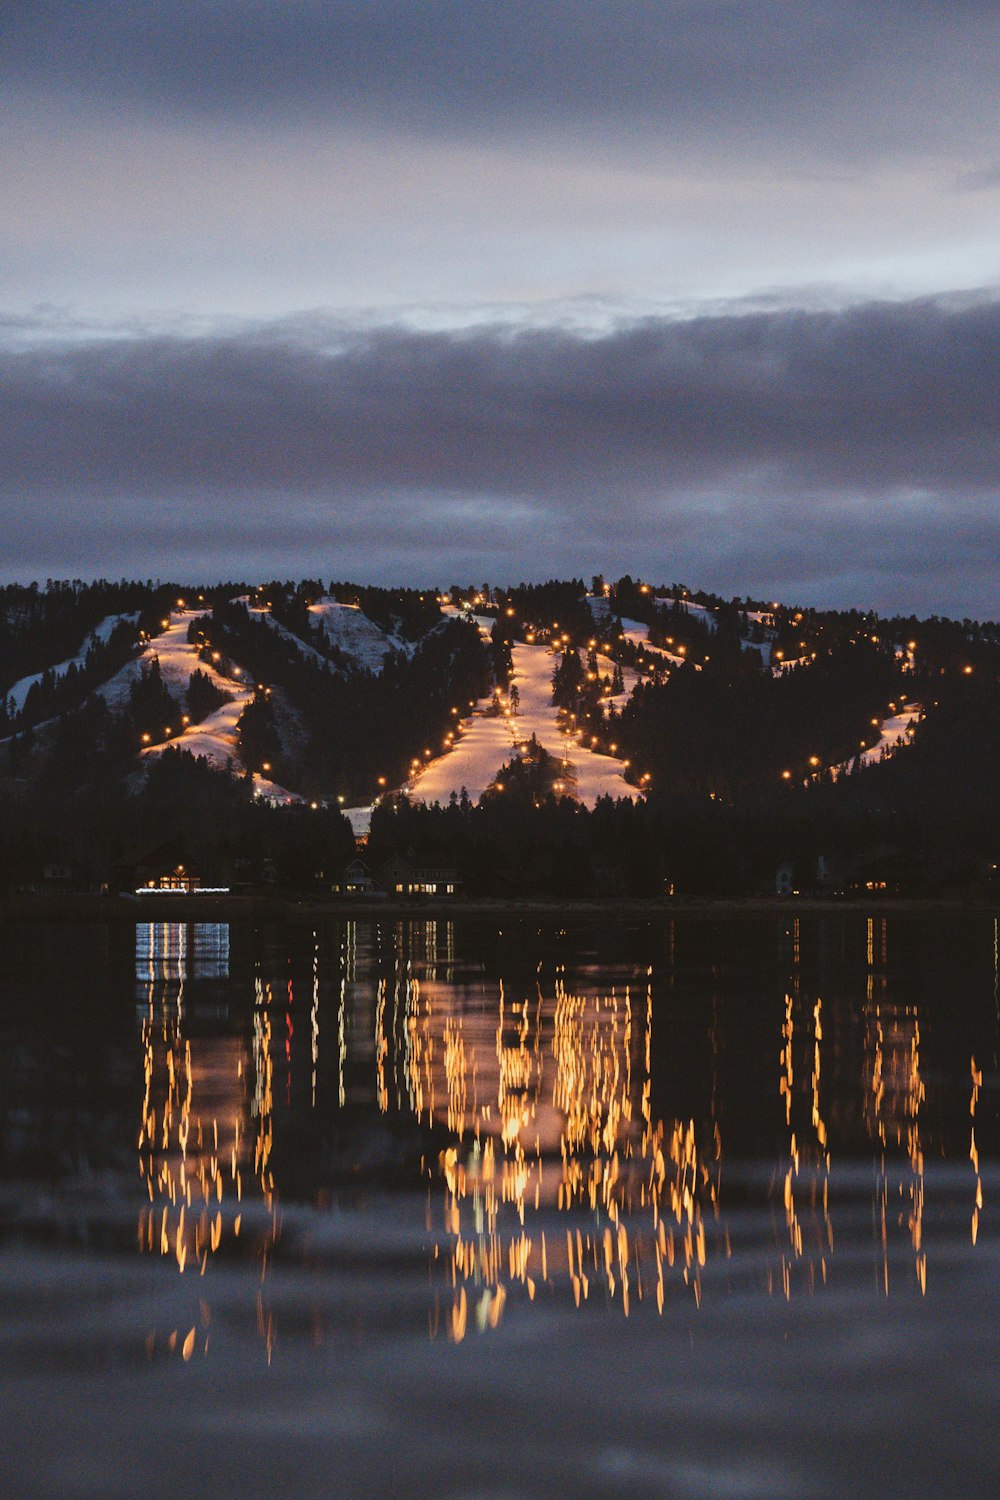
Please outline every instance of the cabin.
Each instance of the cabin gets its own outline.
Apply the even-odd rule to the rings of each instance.
[[[210,858],[211,868],[207,873],[200,863],[193,861],[181,840],[167,840],[157,845],[133,851],[115,862],[115,885],[118,890],[131,890],[137,893],[166,892],[183,893],[228,891],[232,862],[227,850],[220,848]],[[225,872],[225,882],[219,878]]]
[[[332,894],[343,896],[370,896],[383,895],[384,891],[377,888],[370,872],[364,862],[357,857],[349,863],[335,878],[331,886]]]
[[[460,881],[454,869],[419,867],[400,856],[394,856],[375,871],[375,878],[378,884],[387,895],[420,896],[452,896],[456,894]]]
[[[179,891],[189,893],[198,889],[201,883],[200,876],[182,862],[174,866],[148,876],[137,886],[137,890]]]

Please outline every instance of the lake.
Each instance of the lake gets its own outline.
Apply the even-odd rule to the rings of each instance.
[[[359,919],[309,924],[27,923],[0,931],[0,1494],[13,1497],[232,1495],[309,1497],[762,1496],[980,1496],[1000,1487],[994,1432],[998,1410],[1000,933],[992,913],[896,915],[848,911],[787,917]]]

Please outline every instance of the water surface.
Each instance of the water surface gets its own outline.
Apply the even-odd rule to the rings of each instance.
[[[998,1143],[998,926],[993,916],[883,917],[848,912],[793,920],[346,920],[322,925],[40,924],[4,931],[0,980],[0,1486],[12,1496],[160,1495],[192,1487],[252,1495],[965,1495],[995,1490]]]

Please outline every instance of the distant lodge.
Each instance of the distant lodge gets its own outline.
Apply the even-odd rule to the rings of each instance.
[[[119,869],[119,888],[133,889],[137,895],[173,893],[194,894],[251,894],[275,889],[278,885],[274,863],[269,860],[254,862],[237,861],[229,873],[231,883],[224,885],[214,880],[206,882],[202,873],[180,858],[172,849],[166,858],[160,851]],[[396,855],[372,870],[358,857],[344,868],[334,872],[328,886],[317,870],[313,889],[325,885],[333,896],[358,898],[421,897],[454,897],[463,884],[455,869],[423,867],[411,859]]]
[[[12,886],[12,893],[130,892],[138,896],[265,896],[278,893],[328,895],[338,900],[459,900],[466,891],[456,869],[421,865],[411,849],[370,868],[359,856],[340,869],[309,864],[296,872],[286,871],[271,857],[242,858],[223,845],[199,861],[178,840],[135,851],[116,862],[111,879],[101,880],[68,852],[58,851],[34,874]],[[790,857],[740,893],[747,896],[822,898],[925,897],[954,892],[984,892],[993,896],[1000,885],[1000,862],[980,853],[954,862],[936,853],[874,843],[850,856]],[[529,868],[492,870],[488,894],[519,900],[549,894]],[[584,895],[627,900],[628,896],[620,871],[595,867]],[[660,887],[661,898],[680,901],[712,892],[678,891],[669,876]]]
[[[399,856],[394,856],[371,872],[359,857],[350,862],[335,878],[331,886],[332,894],[349,897],[432,896],[454,896],[462,884],[455,869],[420,867]]]

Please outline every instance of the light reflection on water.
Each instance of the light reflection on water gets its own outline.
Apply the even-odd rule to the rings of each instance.
[[[429,1333],[456,1341],[497,1326],[514,1301],[523,1309],[540,1298],[578,1308],[595,1303],[626,1319],[643,1302],[662,1314],[672,1298],[700,1307],[717,1266],[780,1299],[816,1294],[836,1278],[840,1244],[852,1269],[865,1236],[859,1229],[859,1197],[869,1198],[872,1277],[883,1297],[908,1285],[923,1296],[928,1282],[926,1151],[957,1165],[943,1108],[928,1138],[921,1010],[890,986],[887,922],[872,918],[864,932],[863,992],[837,987],[836,1005],[819,993],[803,954],[804,937],[797,919],[779,937],[784,966],[768,1073],[760,1049],[735,1069],[714,1000],[707,1030],[707,1105],[697,1113],[658,1114],[653,1108],[658,1028],[683,1054],[684,1038],[671,997],[677,935],[670,924],[662,976],[653,964],[603,964],[554,959],[546,941],[532,981],[511,982],[461,949],[452,920],[344,924],[333,942],[312,934],[308,964],[285,962],[252,943],[250,967],[230,975],[230,929],[213,924],[138,924],[134,967],[144,1085],[138,1124],[138,1161],[147,1199],[138,1212],[137,1247],[203,1279],[214,1257],[251,1253],[257,1267],[254,1316],[270,1360],[277,1331],[268,1285],[273,1264],[297,1253],[283,1241],[282,1197],[326,1201],[306,1130],[300,1146],[280,1147],[310,1116],[367,1123],[338,1147],[337,1166],[357,1186],[378,1192],[387,1158],[371,1151],[372,1122],[403,1123],[422,1147],[409,1175],[424,1190]],[[980,1240],[984,1204],[975,1121],[984,1076],[972,1053],[966,1062],[964,1163],[936,1224],[947,1254],[960,1214],[972,1247]],[[211,1345],[210,1279],[205,1280],[198,1325],[150,1333],[187,1357]],[[754,1111],[769,1120],[769,1155],[743,1138],[726,1102],[734,1080]],[[252,998],[212,1027],[212,991]],[[997,933],[993,923],[993,985],[996,998]],[[192,996],[199,1000],[194,1026],[186,1013]]]
[[[196,1493],[362,1500],[374,1495],[662,1500],[990,1495],[999,1487],[995,1449],[1000,1111],[998,929],[992,913],[874,917],[848,912],[783,919],[552,921],[526,918],[210,925],[37,924],[0,933],[0,1494],[21,1500]]]

